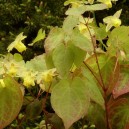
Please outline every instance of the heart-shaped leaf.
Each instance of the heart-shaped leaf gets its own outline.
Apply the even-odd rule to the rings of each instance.
[[[60,81],[53,89],[51,95],[51,103],[53,108],[59,117],[61,117],[64,123],[65,127],[65,129],[69,129],[70,126],[75,122],[85,115],[86,115],[89,106],[90,100],[89,102],[89,97],[87,88],[82,80],[78,77],[77,77],[72,80],[67,80],[65,79]]]

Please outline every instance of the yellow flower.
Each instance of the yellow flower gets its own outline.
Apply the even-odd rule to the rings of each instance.
[[[7,49],[9,53],[13,48],[14,48],[18,50],[20,52],[22,52],[26,50],[26,47],[21,41],[27,37],[25,36],[23,36],[23,32],[21,33],[16,37],[15,41],[10,44]]]
[[[12,76],[15,76],[17,72],[17,70],[16,66],[12,63],[9,69],[8,74]]]
[[[42,77],[43,81],[48,82],[52,82],[53,78],[55,75],[55,73],[56,69],[54,68],[55,69],[51,69],[46,71],[42,73]]]
[[[3,79],[0,79],[0,83],[3,88],[5,88],[6,87],[4,82]]]
[[[24,78],[23,76],[24,82],[23,80],[23,85],[27,87],[34,86],[35,86],[35,76],[29,71],[30,72],[26,72]]]
[[[121,24],[121,20],[119,18],[122,11],[122,9],[118,11],[112,16],[109,16],[103,19],[103,22],[107,24],[106,28],[106,32],[107,32],[114,26],[115,27],[119,27]]]

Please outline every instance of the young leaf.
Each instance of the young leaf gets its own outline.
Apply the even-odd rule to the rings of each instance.
[[[8,125],[15,119],[19,112],[21,108],[23,100],[23,96],[20,88],[20,85],[11,78],[12,77],[6,76],[3,81],[4,81],[5,87],[2,86],[2,83],[0,83],[0,129],[2,129],[6,127]]]
[[[87,88],[84,83],[81,79],[77,77],[70,81],[71,80],[61,80],[53,89],[51,95],[51,103],[53,108],[59,117],[61,117],[64,123],[65,127],[65,129],[69,129],[69,128],[74,122],[78,120],[86,114],[89,106],[89,97],[88,93]]]
[[[69,46],[65,46],[63,43],[59,45],[53,52],[53,60],[54,64],[57,69],[57,71],[62,75],[60,76],[64,76],[67,75],[73,63],[74,59],[74,55],[72,50]]]
[[[50,52],[54,49],[59,45],[62,43],[63,43],[64,38],[64,34],[63,29],[59,28],[53,28],[50,32],[46,40],[45,41],[45,45],[44,45],[46,53],[49,52]]]

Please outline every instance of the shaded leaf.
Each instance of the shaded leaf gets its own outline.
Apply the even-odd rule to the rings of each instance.
[[[8,76],[7,75],[4,79],[5,86],[4,88],[0,82],[0,129],[2,129],[6,127],[8,125],[15,119],[19,112],[21,108],[23,100],[23,96],[20,88],[20,85],[10,77]]]
[[[53,89],[51,95],[51,100],[52,106],[55,111],[59,117],[61,117],[64,123],[66,129],[70,129],[69,128],[74,122],[78,120],[86,114],[89,106],[89,97],[87,89],[85,86],[83,81],[79,78],[74,78],[74,79],[70,81],[71,80],[61,80]]]
[[[88,115],[87,116],[88,120],[94,124],[96,125],[94,126],[98,129],[106,129],[106,122],[105,115],[105,111],[100,105],[96,104],[93,103],[92,105],[91,103],[88,111]]]
[[[27,119],[35,119],[39,114],[40,116],[40,114],[42,111],[42,102],[37,99],[35,99],[35,100],[28,105],[27,104],[26,111],[26,115]]]
[[[122,98],[114,100],[115,99],[111,98],[108,104],[108,112],[110,127],[112,129],[128,129],[129,123],[129,103],[127,99],[126,98]]]
[[[86,87],[89,89],[89,95],[91,100],[98,104],[104,109],[105,107],[104,103],[104,99],[101,92],[100,87],[98,86],[96,81],[94,77],[90,71],[86,68],[82,68],[82,72],[83,76],[87,79],[84,79]]]
[[[66,45],[62,44],[56,48],[53,52],[53,60],[54,64],[57,69],[57,70],[62,76],[66,76],[64,75],[68,74],[69,71],[73,63],[74,59],[74,55],[70,47],[68,46],[64,46]]]

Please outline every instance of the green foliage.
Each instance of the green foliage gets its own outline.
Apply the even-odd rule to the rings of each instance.
[[[113,5],[111,0],[107,1],[102,0],[92,1],[81,0],[83,1],[75,0],[67,0],[64,5],[70,5],[66,12],[67,16],[64,21],[62,27],[52,27],[47,37],[45,38],[45,32],[41,28],[36,37],[32,42],[30,41],[31,46],[35,45],[35,43],[41,40],[45,40],[44,49],[45,47],[45,53],[35,57],[27,62],[23,60],[22,55],[15,53],[14,55],[9,53],[6,55],[1,55],[0,62],[0,76],[1,74],[0,85],[1,97],[0,102],[6,106],[1,106],[0,115],[4,121],[2,126],[6,127],[8,124],[10,129],[13,125],[18,128],[24,127],[28,127],[38,129],[42,128],[47,129],[51,128],[58,129],[77,129],[81,128],[92,129],[129,129],[129,115],[128,111],[129,101],[129,90],[128,86],[129,80],[129,71],[128,69],[129,65],[128,40],[128,26],[120,26],[121,22],[119,15],[121,14],[121,10],[118,11],[113,15],[108,16],[103,20],[104,24],[96,25],[94,17],[91,16],[91,12],[94,16],[94,11],[108,9]],[[27,48],[22,40],[26,37],[21,32],[8,48],[8,53],[14,48],[23,53]],[[8,109],[12,116],[11,118],[5,115]],[[24,101],[22,106],[22,96],[24,96]],[[85,17],[85,12],[90,14]],[[20,109],[21,108],[20,114],[16,117]],[[41,11],[36,7],[38,13]],[[9,124],[14,120],[11,126]],[[100,46],[104,46],[105,50]],[[13,102],[10,105],[9,101]],[[102,43],[106,41],[106,44]],[[18,84],[20,82],[22,86]],[[14,79],[18,82],[17,84]]]

